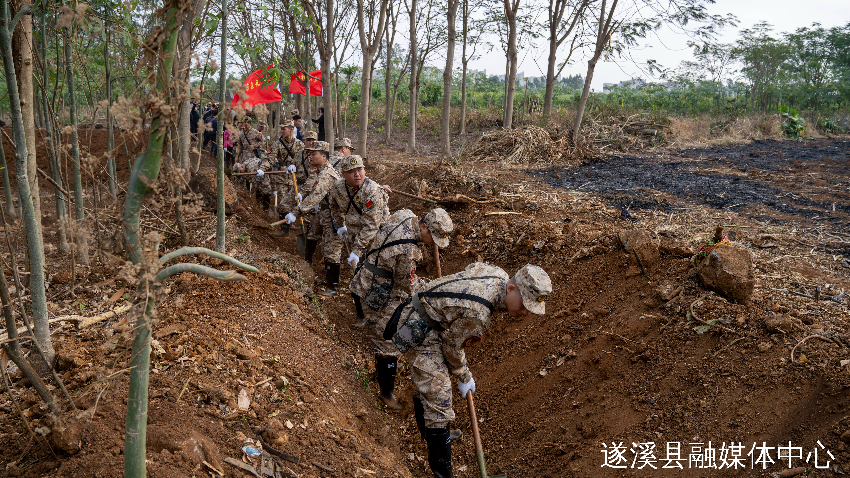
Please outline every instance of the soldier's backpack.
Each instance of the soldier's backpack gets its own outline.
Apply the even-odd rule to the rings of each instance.
[[[392,340],[399,351],[405,353],[422,344],[430,333],[435,330],[439,332],[444,330],[441,324],[430,317],[421,302],[421,297],[462,299],[477,302],[487,307],[491,314],[494,310],[493,304],[482,297],[466,293],[435,290],[452,282],[483,279],[503,279],[497,276],[478,276],[472,277],[458,278],[443,282],[426,291],[415,294],[397,307],[383,334],[384,340]],[[407,305],[412,305],[403,324],[399,327],[402,313]],[[415,311],[416,316],[412,316]]]
[[[364,299],[364,303],[371,309],[377,312],[381,310],[388,302],[395,284],[393,271],[378,267],[379,254],[381,250],[398,245],[407,244],[416,244],[415,240],[411,238],[405,239],[399,239],[388,243],[387,241],[395,230],[414,217],[412,216],[403,220],[391,230],[378,248],[370,250],[365,254],[362,262],[354,274],[358,273],[360,268],[365,268],[373,274],[372,277],[370,287]],[[374,261],[370,264],[367,258],[374,253]],[[376,278],[383,279],[376,285]]]

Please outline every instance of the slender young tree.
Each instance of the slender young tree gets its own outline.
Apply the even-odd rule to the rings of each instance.
[[[42,81],[41,85],[43,114],[45,118],[45,125],[48,153],[50,161],[50,167],[54,181],[57,185],[54,189],[55,206],[58,228],[58,248],[62,251],[70,250],[66,237],[67,223],[65,204],[66,198],[60,188],[64,185],[59,165],[59,150],[54,141],[53,123],[48,101],[47,91],[48,77],[47,62],[42,60]],[[47,0],[43,0],[39,18],[41,36],[40,43],[41,58],[46,59],[47,45],[46,11]]]
[[[362,58],[361,91],[361,99],[359,125],[359,134],[357,148],[362,156],[367,154],[367,139],[369,116],[372,98],[372,74],[374,67],[374,60],[377,53],[382,44],[383,33],[386,23],[388,0],[357,0],[357,16]]]
[[[33,54],[33,26],[32,15],[28,13],[23,15],[14,30],[12,40],[21,105],[27,145],[27,171],[34,209],[40,239],[42,236],[40,197],[40,190],[38,183],[36,148],[35,109]],[[15,13],[28,10],[32,7],[32,0],[12,0],[12,7]],[[35,244],[27,243],[29,248],[44,248],[41,239]]]
[[[83,265],[88,265],[88,250],[83,227],[85,216],[83,197],[78,131],[78,124],[72,55],[72,44],[74,22],[70,22],[63,32],[67,92],[70,118],[72,163],[74,197],[75,219],[75,233],[77,240],[78,256]],[[72,9],[71,0],[66,0],[65,5]]]
[[[106,111],[107,133],[107,159],[108,185],[110,194],[115,198],[117,193],[116,184],[116,167],[114,153],[114,134],[112,114],[112,87],[111,66],[109,48],[111,41],[111,23],[108,19],[105,24],[104,61],[107,102]]]
[[[226,71],[227,49],[227,16],[228,12],[226,0],[221,0],[221,58],[219,82],[220,94],[216,138],[218,147],[217,162],[217,204],[216,208],[217,214],[216,245],[216,251],[223,253],[226,247],[225,240],[225,215],[224,192],[224,158],[223,135],[223,127],[225,122],[226,100]]]
[[[569,62],[573,54],[581,44],[578,34],[572,35],[585,15],[585,11],[591,3],[591,0],[548,0],[548,29],[549,53],[547,65],[546,86],[544,100],[544,118],[548,121],[550,117],[554,93],[554,86],[558,77]],[[557,52],[566,39],[573,35],[567,56],[561,64],[557,66]]]
[[[419,77],[418,66],[418,46],[417,23],[417,8],[418,0],[410,0],[410,4],[408,8],[410,45],[410,54],[411,60],[409,86],[409,130],[407,150],[410,154],[416,151],[416,136],[418,105],[418,81]]]
[[[55,352],[52,345],[47,314],[46,299],[46,292],[44,284],[44,258],[42,249],[38,246],[41,242],[40,231],[36,220],[27,168],[27,160],[28,156],[23,117],[12,48],[12,32],[16,24],[31,8],[22,8],[14,18],[10,15],[9,2],[0,2],[0,54],[2,58],[9,100],[15,152],[15,171],[19,201],[26,238],[29,245],[37,245],[29,250],[30,264],[30,290],[35,338],[42,350],[47,361],[46,370],[51,369],[55,358]]]
[[[451,103],[451,92],[452,88],[454,51],[456,43],[456,18],[459,2],[459,0],[448,0],[448,7],[446,16],[448,29],[446,57],[445,67],[443,73],[443,96],[441,130],[441,154],[445,159],[451,156],[450,136]]]
[[[507,20],[508,31],[507,52],[507,62],[505,82],[506,91],[505,98],[505,108],[503,120],[503,127],[506,129],[511,129],[513,120],[513,106],[515,91],[515,86],[517,71],[517,17],[520,6],[520,0],[503,0],[504,6],[504,13]]]

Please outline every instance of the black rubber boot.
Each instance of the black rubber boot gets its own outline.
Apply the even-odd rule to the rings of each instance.
[[[305,259],[308,263],[312,265],[313,258],[319,241],[315,240],[307,239],[306,244]]]
[[[401,404],[397,401],[393,394],[397,372],[397,357],[377,355],[376,353],[375,358],[377,376],[377,380],[380,388],[380,393],[379,398],[388,412],[400,412],[402,408]]]
[[[290,232],[290,224],[284,223],[280,225],[280,230],[271,234],[274,237],[288,237]]]
[[[426,438],[426,432],[424,416],[424,407],[420,398],[414,395],[413,399],[414,409],[414,413],[418,429],[420,431],[421,437],[424,441]]]
[[[426,428],[426,440],[428,447],[428,461],[435,478],[453,478],[451,458],[451,442],[449,438],[450,434],[448,426],[443,428]]]
[[[338,288],[341,264],[339,263],[326,263],[326,269],[325,267],[327,285],[325,291],[319,292],[319,295],[327,297],[334,297],[338,295]]]
[[[357,328],[359,329],[364,327],[366,323],[365,316],[362,305],[361,300],[359,296],[353,293],[351,293],[352,298],[354,303],[358,320],[352,323],[351,327]]]

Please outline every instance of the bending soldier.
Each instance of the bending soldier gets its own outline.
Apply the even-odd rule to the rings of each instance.
[[[414,410],[418,427],[428,446],[430,467],[436,478],[452,477],[451,450],[448,425],[455,417],[452,407],[451,375],[456,376],[461,396],[466,397],[467,392],[475,390],[475,381],[468,367],[464,348],[479,342],[491,323],[491,316],[495,309],[506,309],[512,317],[523,316],[530,312],[542,315],[545,311],[545,301],[552,290],[551,280],[543,269],[527,264],[511,278],[500,268],[483,263],[472,263],[463,271],[431,282],[397,308],[384,333],[384,338],[392,340],[402,353],[410,351],[411,375],[415,391]]]
[[[348,138],[341,139],[336,139],[334,146],[334,152],[331,161],[334,168],[339,172],[341,172],[342,163],[342,159],[352,154],[354,148],[350,139]]]
[[[340,178],[328,162],[329,154],[329,146],[327,142],[318,141],[311,147],[307,149],[311,152],[310,159],[314,174],[309,194],[302,199],[300,193],[295,199],[301,203],[285,216],[287,223],[292,224],[297,220],[297,216],[310,216],[314,211],[318,213],[318,222],[314,218],[314,223],[319,222],[322,229],[322,249],[325,259],[325,268],[327,289],[322,295],[336,295],[340,272],[341,240],[337,235],[333,226],[329,206],[328,195],[332,185]],[[310,240],[308,235],[307,251],[312,261],[312,254],[310,247],[315,251],[317,240]],[[313,227],[311,223],[311,235],[313,235]]]
[[[403,408],[393,396],[399,352],[392,341],[383,339],[383,332],[397,306],[419,289],[423,282],[416,274],[417,263],[422,260],[422,254],[418,246],[422,244],[446,248],[454,225],[447,211],[437,207],[420,219],[411,210],[403,209],[392,214],[371,243],[370,249],[363,257],[363,261],[357,269],[349,287],[360,318],[364,319],[360,326],[368,325],[374,334],[371,340],[374,351],[378,383],[380,387],[380,398],[388,411],[399,411]]]

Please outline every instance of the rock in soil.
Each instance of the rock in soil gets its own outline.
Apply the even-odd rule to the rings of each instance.
[[[707,288],[715,291],[740,304],[746,305],[750,303],[755,283],[752,257],[748,251],[731,246],[719,245],[698,265],[698,275],[703,285]]]

